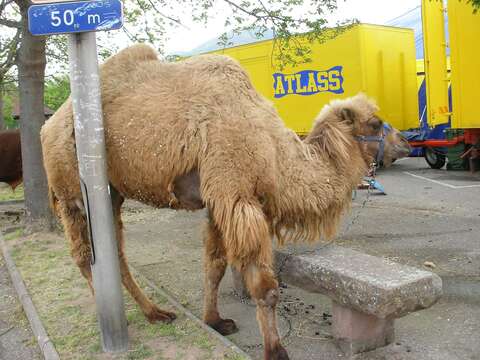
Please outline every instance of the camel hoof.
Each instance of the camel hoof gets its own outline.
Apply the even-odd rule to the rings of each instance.
[[[279,345],[278,345],[270,351],[265,353],[265,360],[288,360],[290,359],[287,352],[283,346]]]
[[[152,310],[152,311],[145,315],[148,321],[153,324],[153,323],[160,322],[170,323],[174,320],[176,319],[176,315],[174,313],[162,310],[156,307]]]
[[[238,328],[235,323],[234,320],[230,319],[221,319],[217,322],[212,324],[207,324],[222,335],[229,335],[238,332]]]

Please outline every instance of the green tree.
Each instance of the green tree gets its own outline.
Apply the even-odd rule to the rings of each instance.
[[[63,104],[70,94],[70,84],[69,79],[66,75],[58,77],[54,77],[46,81],[45,86],[45,91],[44,95],[45,99],[45,103],[51,110],[55,111]]]
[[[10,17],[17,17],[9,6],[9,1],[5,0],[0,0],[0,25],[12,27],[13,28],[0,31],[0,131],[7,125],[4,123],[6,106],[10,104],[6,103],[4,98],[7,84],[12,81],[11,71],[15,64],[16,54],[20,41],[21,30],[17,23],[5,18]]]
[[[4,128],[9,129],[18,128],[19,125],[17,121],[13,118],[12,114],[14,102],[18,100],[18,89],[12,78],[11,80],[7,79],[4,83],[4,94],[3,98],[4,106],[3,110],[4,122]]]
[[[480,0],[469,0],[470,4],[471,2],[474,8],[475,12],[479,10],[477,9],[480,9]]]
[[[20,125],[23,173],[25,196],[26,226],[28,232],[54,229],[54,218],[49,207],[47,182],[42,160],[42,155],[40,139],[40,130],[45,120],[44,113],[44,81],[46,61],[46,37],[33,37],[28,30],[27,13],[30,2],[26,0],[14,0],[20,12],[21,41],[16,56],[17,60],[20,114]]]

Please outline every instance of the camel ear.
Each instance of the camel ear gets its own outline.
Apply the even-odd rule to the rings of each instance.
[[[354,124],[356,116],[353,110],[349,108],[342,108],[340,114],[341,118],[346,122],[351,125]]]

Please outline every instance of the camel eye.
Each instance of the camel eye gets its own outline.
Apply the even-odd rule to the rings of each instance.
[[[374,131],[379,131],[382,127],[383,125],[383,121],[375,117],[372,117],[368,122],[369,126],[371,126]]]

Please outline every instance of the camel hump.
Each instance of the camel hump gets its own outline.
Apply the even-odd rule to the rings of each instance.
[[[142,64],[150,62],[158,62],[157,54],[154,49],[149,46],[142,44],[138,44],[127,48],[119,52],[106,60],[100,67],[102,99],[104,103],[110,101],[122,93],[131,91],[138,83],[144,80],[141,78],[137,78],[138,70]]]
[[[215,54],[204,54],[198,55],[184,60],[185,63],[189,63],[196,64],[197,67],[202,65],[207,68],[218,69],[226,67],[242,68],[241,67],[238,61],[227,55]]]
[[[206,54],[193,57],[182,61],[185,70],[195,73],[197,78],[204,78],[205,82],[211,85],[209,89],[210,93],[219,93],[226,98],[235,99],[235,101],[239,101],[247,96],[248,99],[257,98],[261,96],[255,89],[248,74],[237,60],[225,55]]]
[[[139,63],[158,60],[157,52],[151,47],[147,45],[143,44],[137,44],[122,50],[109,58],[102,64],[101,68],[102,72],[108,72],[117,74],[127,72],[133,70],[137,67]]]
[[[243,78],[248,79],[248,76],[238,61],[226,55],[210,54],[201,55],[192,57],[183,61],[187,66],[191,66],[196,71],[200,71],[213,76],[219,75],[223,77],[227,77],[232,81],[232,76],[235,78]]]

